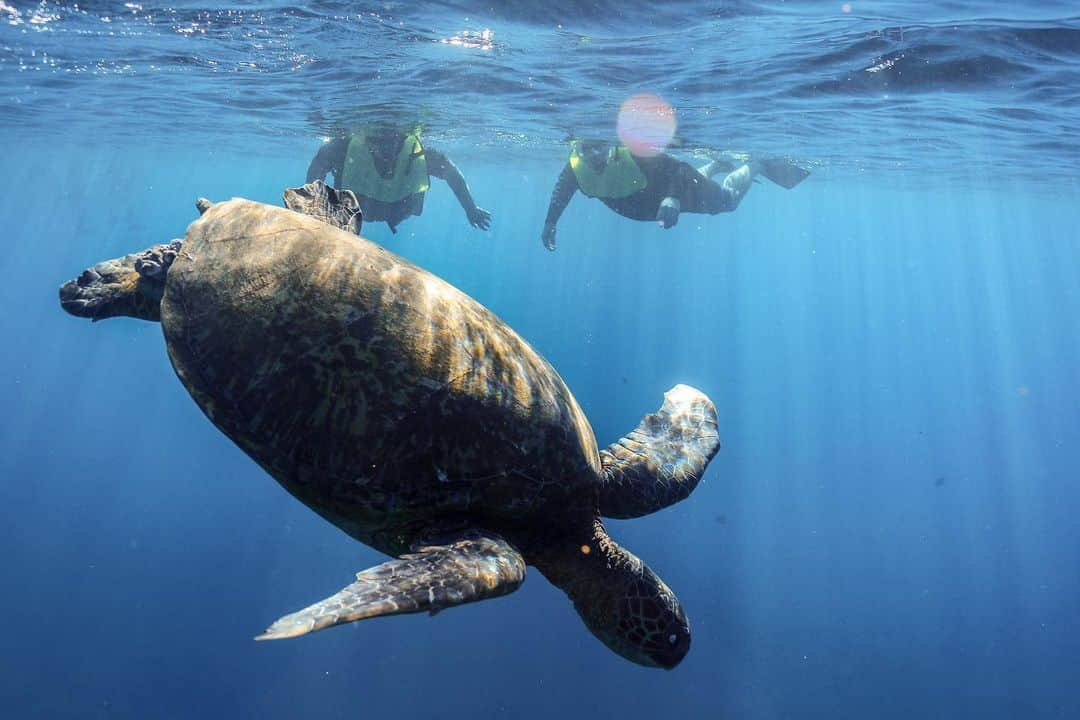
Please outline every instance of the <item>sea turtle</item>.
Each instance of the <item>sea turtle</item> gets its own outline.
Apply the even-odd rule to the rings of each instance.
[[[652,513],[689,496],[719,446],[715,407],[703,393],[681,384],[666,392],[662,408],[609,448],[600,451],[586,417],[555,369],[494,314],[446,282],[355,234],[355,198],[317,184],[285,192],[287,209],[238,198],[214,204],[200,198],[201,216],[189,226],[184,239],[100,263],[60,288],[61,305],[71,314],[95,320],[122,315],[161,322],[171,363],[181,381],[207,417],[295,497],[352,537],[396,558],[356,575],[356,581],[331,597],[276,621],[258,639],[289,638],[330,626],[376,616],[439,609],[511,593],[522,581],[530,564],[568,594],[590,631],[615,652],[637,663],[672,669],[689,650],[690,633],[686,615],[673,593],[645,564],[606,535],[601,517],[630,518]]]

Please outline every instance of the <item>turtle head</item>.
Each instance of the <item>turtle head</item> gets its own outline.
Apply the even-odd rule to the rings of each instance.
[[[84,271],[76,278],[61,285],[59,292],[61,307],[70,314],[96,321],[112,317],[125,316],[154,321],[160,321],[160,304],[164,291],[167,271],[180,249],[181,240],[175,240],[141,252],[101,262]]]
[[[670,588],[654,573],[642,563],[639,571],[632,572],[615,584],[618,592],[613,613],[605,616],[589,616],[579,610],[591,631],[615,652],[638,664],[671,670],[680,663],[689,650],[691,635],[686,613]]]
[[[691,636],[687,615],[673,592],[643,561],[610,539],[597,517],[590,537],[579,545],[551,539],[538,552],[530,553],[531,561],[551,582],[565,591],[588,629],[612,651],[631,661],[644,666],[671,669],[678,665],[689,651]]]

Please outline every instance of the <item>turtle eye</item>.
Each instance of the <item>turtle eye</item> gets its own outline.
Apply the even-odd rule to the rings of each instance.
[[[668,636],[668,640],[669,644],[674,645],[676,644],[678,639],[676,634],[673,633]]]

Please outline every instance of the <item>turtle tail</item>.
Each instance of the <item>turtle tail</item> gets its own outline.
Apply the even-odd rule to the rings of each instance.
[[[656,413],[646,415],[633,431],[600,452],[602,480],[599,493],[599,509],[602,516],[616,518],[634,518],[660,510],[686,498],[697,486],[708,464],[720,447],[716,408],[707,396],[692,387],[680,384],[665,393],[663,405]]]

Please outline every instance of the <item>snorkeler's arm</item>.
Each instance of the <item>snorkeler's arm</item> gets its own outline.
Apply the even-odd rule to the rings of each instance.
[[[546,248],[550,250],[555,250],[555,230],[558,221],[579,186],[571,165],[567,163],[560,174],[552,192],[542,235],[542,240]]]
[[[428,170],[431,175],[445,180],[452,190],[466,214],[471,225],[486,231],[490,226],[491,213],[478,207],[475,202],[468,187],[466,180],[456,166],[443,154],[430,148],[425,148],[424,152],[427,162]]]
[[[311,182],[316,179],[325,179],[327,172],[334,172],[334,185],[337,185],[338,177],[344,164],[345,157],[348,146],[348,138],[337,138],[324,143],[313,158],[307,172],[306,182]]]
[[[653,177],[664,178],[661,182],[664,193],[656,217],[657,223],[666,230],[677,224],[681,210],[682,195],[686,192],[687,175],[690,182],[709,182],[706,178],[695,170],[689,173],[684,171],[690,166],[685,166],[674,158],[664,153],[654,157],[638,160],[642,163],[652,163]]]

